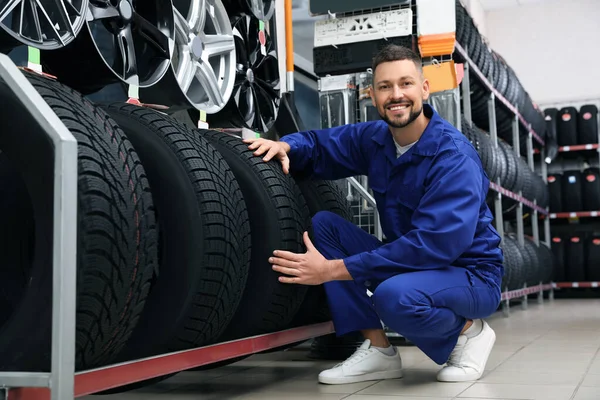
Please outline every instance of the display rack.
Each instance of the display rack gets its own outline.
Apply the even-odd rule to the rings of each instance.
[[[496,118],[496,102],[498,101],[513,113],[512,135],[513,151],[520,158],[520,138],[519,125],[525,127],[528,133],[527,142],[527,164],[535,174],[534,162],[533,139],[544,145],[543,139],[532,129],[530,125],[519,112],[517,108],[499,93],[469,57],[467,51],[457,42],[454,47],[465,61],[463,78],[461,84],[463,113],[468,123],[472,123],[471,106],[471,77],[470,70],[489,91],[488,106],[488,113],[491,139],[494,146],[498,147],[497,123]],[[530,220],[535,244],[540,246],[539,217],[549,215],[549,210],[538,206],[536,201],[524,198],[521,192],[515,193],[503,188],[499,177],[496,182],[490,182],[490,188],[497,193],[494,200],[495,216],[495,225],[500,237],[504,238],[504,226],[502,206],[502,196],[508,197],[518,202],[516,213],[516,227],[518,241],[522,246],[524,239],[523,206],[529,207],[533,212],[533,216]],[[550,291],[549,298],[553,298],[553,284],[541,284],[512,291],[505,290],[502,296],[502,309],[505,316],[509,316],[510,300],[522,299],[521,305],[526,309],[528,296],[537,293],[539,302],[543,301],[543,292]],[[548,218],[544,218],[544,234],[545,244],[550,248],[551,244],[550,235],[550,224]],[[541,171],[543,180],[547,183],[547,168],[542,156]],[[540,152],[544,155],[544,146]]]

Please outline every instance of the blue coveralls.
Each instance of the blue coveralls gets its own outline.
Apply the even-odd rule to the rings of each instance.
[[[489,186],[489,181],[476,151],[464,135],[442,118],[430,105],[424,104],[424,111],[430,122],[418,142],[398,159],[392,135],[385,121],[368,122],[287,135],[281,139],[290,145],[290,163],[292,172],[301,170],[316,179],[338,179],[350,176],[367,175],[376,200],[383,232],[387,240],[383,243],[351,223],[329,212],[320,212],[313,217],[314,245],[328,259],[342,259],[354,281],[337,281],[324,284],[337,335],[365,329],[381,329],[381,321],[411,341],[436,363],[445,364],[467,319],[485,318],[495,312],[500,302],[500,286],[503,273],[503,254],[499,246],[501,239],[492,224],[493,217],[485,201]],[[366,288],[374,294],[369,299]]]

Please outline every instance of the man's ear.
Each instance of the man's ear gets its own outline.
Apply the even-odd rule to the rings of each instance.
[[[428,100],[430,93],[430,85],[429,80],[425,78],[423,81],[423,87],[422,85],[423,95],[423,101],[424,101]]]

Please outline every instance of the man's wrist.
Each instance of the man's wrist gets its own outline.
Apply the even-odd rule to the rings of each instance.
[[[279,141],[279,143],[283,148],[287,155],[291,150],[291,148],[290,144],[284,141]]]
[[[343,260],[339,259],[340,260],[332,260],[328,261],[329,281],[339,281],[354,280],[350,274],[347,269]]]

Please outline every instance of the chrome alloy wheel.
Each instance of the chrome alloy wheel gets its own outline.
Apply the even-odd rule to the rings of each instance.
[[[221,0],[174,0],[175,12],[175,49],[170,69],[164,79],[156,85],[140,92],[140,98],[143,102],[163,104],[169,106],[171,110],[183,109],[192,107],[210,114],[218,113],[228,102],[234,87],[236,55],[231,23]]]
[[[87,12],[87,26],[72,44],[56,51],[42,53],[42,63],[49,73],[56,76],[60,81],[84,93],[97,90],[107,84],[120,81],[130,85],[145,87],[151,86],[161,79],[169,68],[174,48],[175,27],[171,0],[90,0]]]
[[[16,47],[18,43],[44,50],[54,50],[65,46],[74,40],[81,30],[85,22],[85,16],[88,5],[88,0],[0,0],[0,27],[16,41],[8,39],[9,43],[3,43],[1,47]]]
[[[241,12],[251,15],[262,21],[267,21],[273,16],[275,9],[275,0],[223,0],[226,7],[231,16],[232,16]]]

